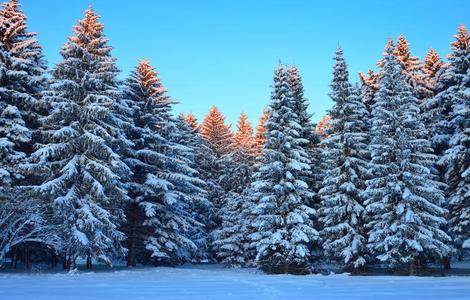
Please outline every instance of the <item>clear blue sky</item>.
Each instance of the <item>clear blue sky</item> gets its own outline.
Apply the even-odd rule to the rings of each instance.
[[[306,95],[310,101],[310,109],[316,122],[332,104],[327,95],[331,76],[332,58],[335,48],[339,45],[343,47],[353,82],[358,80],[357,72],[373,67],[380,56],[388,37],[395,37],[403,33],[411,43],[413,54],[423,57],[431,45],[444,57],[449,51],[449,44],[460,23],[470,24],[470,1],[466,0],[415,0],[371,1],[359,0],[343,1],[285,0],[281,1],[245,0],[213,0],[207,1],[155,0],[22,0],[23,8],[28,16],[30,29],[39,33],[40,42],[51,66],[60,60],[59,49],[71,32],[71,28],[82,15],[83,11],[91,4],[100,15],[124,78],[140,59],[148,57],[160,73],[163,82],[172,97],[181,103],[176,106],[176,112],[193,111],[200,121],[212,104],[216,104],[227,117],[228,121],[234,122],[241,110],[247,113],[254,123],[269,100],[273,71],[280,59],[282,63],[298,65],[304,81]]]

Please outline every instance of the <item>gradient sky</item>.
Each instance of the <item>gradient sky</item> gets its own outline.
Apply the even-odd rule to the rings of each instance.
[[[372,68],[380,57],[387,38],[404,34],[411,44],[413,54],[423,58],[429,47],[435,48],[444,57],[449,51],[449,45],[459,24],[470,21],[470,0],[440,1],[436,0],[342,1],[286,0],[282,1],[244,0],[213,0],[207,1],[157,0],[22,0],[23,8],[29,18],[29,29],[38,32],[47,59],[52,66],[60,60],[59,49],[71,32],[71,28],[82,15],[84,10],[91,4],[100,15],[122,73],[124,79],[139,59],[148,58],[158,71],[171,97],[180,102],[175,108],[176,112],[193,111],[200,120],[214,103],[226,114],[228,122],[235,122],[239,113],[244,110],[255,123],[269,100],[273,72],[278,62],[297,65],[304,80],[305,93],[310,102],[310,110],[314,115],[314,121],[318,120],[332,104],[327,94],[332,71],[332,57],[335,49],[339,44],[343,49],[350,68],[350,78],[354,81],[358,80],[357,72]]]

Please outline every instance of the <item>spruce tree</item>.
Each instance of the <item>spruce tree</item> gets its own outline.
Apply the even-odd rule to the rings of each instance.
[[[243,112],[238,119],[237,130],[234,136],[233,150],[230,155],[231,167],[227,173],[230,188],[229,192],[225,195],[220,212],[221,220],[221,225],[214,233],[214,247],[221,262],[228,265],[246,265],[248,258],[245,251],[248,245],[247,222],[248,215],[252,205],[250,199],[247,195],[246,190],[251,182],[256,156],[256,150],[252,127],[249,123],[247,115]]]
[[[419,59],[411,54],[409,43],[403,35],[400,35],[397,40],[397,44],[394,53],[397,59],[401,66],[403,72],[405,76],[407,83],[412,87],[414,95],[419,99],[424,99],[429,98],[433,96],[432,90],[428,89],[424,81],[424,75],[422,72],[422,64]]]
[[[264,152],[263,150],[266,139],[265,134],[266,130],[266,126],[265,124],[269,116],[266,110],[264,110],[263,113],[260,118],[257,127],[256,125],[255,140],[257,152],[257,156],[259,157],[263,156]]]
[[[219,110],[216,106],[212,106],[199,128],[199,132],[203,138],[205,138],[209,143],[218,157],[219,158],[230,153],[232,145],[232,140],[233,136],[230,130],[230,126],[225,124],[225,117]]]
[[[84,17],[74,28],[74,34],[62,48],[61,53],[63,60],[53,68],[50,89],[45,94],[44,98],[52,107],[50,114],[42,119],[43,124],[44,141],[31,156],[35,163],[30,168],[43,175],[43,183],[33,189],[46,199],[50,199],[50,205],[53,206],[56,222],[62,224],[60,231],[67,268],[74,267],[76,258],[87,257],[87,267],[91,268],[92,259],[96,259],[111,264],[112,258],[124,254],[124,249],[121,242],[125,236],[117,228],[123,220],[121,205],[127,198],[122,182],[129,171],[117,151],[128,143],[121,127],[124,121],[116,113],[118,106],[117,101],[121,95],[116,77],[119,72],[117,68],[98,16],[92,9],[87,9]]]
[[[406,267],[412,273],[416,264],[423,264],[425,260],[445,257],[451,251],[447,245],[449,238],[441,229],[446,223],[444,217],[445,211],[441,206],[444,196],[438,185],[434,180],[430,170],[434,165],[436,158],[432,153],[431,145],[427,138],[427,131],[420,119],[419,105],[396,58],[392,47],[387,47],[379,90],[376,96],[376,103],[373,107],[372,116],[371,140],[368,148],[372,157],[368,167],[370,179],[365,182],[367,187],[364,193],[367,214],[368,248],[379,261],[395,268]]]
[[[185,117],[184,115],[184,120],[193,130],[197,130],[199,126],[197,120],[196,116],[191,112],[189,112]]]
[[[288,79],[292,92],[295,104],[295,112],[299,119],[299,124],[301,128],[299,135],[303,139],[305,143],[304,147],[307,151],[309,158],[311,162],[310,171],[306,174],[301,179],[306,182],[312,192],[314,192],[311,199],[306,199],[307,205],[317,208],[319,200],[316,196],[322,179],[322,175],[320,169],[320,151],[319,146],[320,138],[319,134],[315,131],[315,126],[311,120],[312,115],[308,111],[308,102],[304,95],[304,90],[302,80],[297,68],[295,66],[288,69]]]
[[[43,58],[42,50],[36,38],[36,33],[28,31],[26,17],[17,0],[11,0],[2,4],[0,12],[0,135],[0,193],[6,193],[4,197],[9,198],[8,194],[15,198],[12,194],[16,189],[12,188],[24,183],[25,170],[21,170],[20,165],[25,162],[27,155],[32,152],[35,139],[34,134],[39,125],[38,120],[39,113],[44,113],[45,105],[40,98],[40,94],[44,88],[46,83],[45,71],[46,63]]]
[[[426,85],[428,90],[430,90],[434,94],[436,90],[436,84],[443,68],[444,64],[439,55],[434,49],[430,48],[426,55],[424,63],[422,67],[422,72],[424,76],[424,81]]]
[[[317,125],[315,129],[316,131],[319,135],[322,141],[328,137],[331,126],[329,123],[329,122],[331,118],[329,115],[324,115],[320,120]]]
[[[52,248],[57,247],[57,240],[53,226],[48,226],[48,204],[30,193],[28,185],[36,180],[36,176],[30,173],[24,167],[37,139],[38,120],[41,115],[47,112],[45,102],[41,101],[41,93],[46,84],[45,70],[47,66],[35,33],[28,30],[27,18],[23,12],[17,0],[11,0],[2,4],[0,12],[0,229],[0,260],[12,249],[18,250],[19,247],[28,247],[28,242],[37,242]]]
[[[307,152],[304,148],[305,142],[300,136],[299,118],[295,112],[295,101],[288,80],[287,70],[280,66],[275,71],[273,91],[268,111],[269,117],[266,123],[266,132],[265,157],[254,176],[256,180],[252,186],[252,192],[257,204],[253,207],[255,232],[250,235],[257,246],[256,262],[259,267],[267,273],[309,273],[310,248],[318,239],[318,233],[313,227],[311,216],[315,214],[315,210],[305,205],[306,201],[312,194],[305,182],[300,179],[310,168]]]
[[[365,187],[365,183],[368,159],[367,147],[368,141],[367,127],[368,113],[365,105],[362,101],[359,88],[350,86],[348,79],[348,73],[342,50],[337,48],[335,59],[335,63],[331,87],[332,91],[331,96],[335,104],[328,114],[333,117],[330,121],[332,125],[332,134],[323,143],[324,147],[323,158],[327,167],[320,192],[321,203],[320,214],[323,228],[320,233],[323,241],[323,248],[327,256],[337,259],[348,269],[357,269],[364,266],[366,262],[366,239],[363,219],[364,207],[361,195]]]
[[[470,127],[470,37],[465,27],[461,25],[455,41],[452,44],[452,52],[449,56],[449,64],[443,75],[447,88],[441,92],[436,97],[438,102],[451,107],[447,117],[444,115],[441,122],[447,125],[447,129],[450,135],[449,139],[448,148],[445,152],[442,160],[442,164],[444,168],[444,178],[447,185],[448,205],[450,212],[449,229],[460,255],[462,255],[462,248],[470,248]]]
[[[375,102],[374,99],[375,99],[375,95],[379,88],[378,84],[379,76],[380,75],[376,74],[371,70],[369,70],[367,74],[359,73],[359,76],[361,80],[361,97],[369,112],[370,113]]]
[[[132,201],[127,211],[130,228],[143,225],[144,231],[143,243],[151,258],[158,263],[177,263],[190,260],[197,247],[190,237],[203,226],[195,220],[191,212],[196,202],[204,201],[205,193],[203,180],[199,179],[197,171],[192,168],[194,161],[192,149],[189,145],[181,144],[185,141],[171,114],[171,107],[174,102],[168,97],[156,71],[152,68],[147,60],[142,60],[126,82],[125,97],[126,101],[133,111],[133,122],[134,126],[129,133],[131,140],[135,146],[131,151],[135,154],[127,160],[134,174],[130,186],[129,191]],[[129,238],[130,255],[134,252],[132,245],[134,241]],[[131,258],[127,260],[130,265],[135,265],[135,260]],[[131,237],[135,237],[135,232],[131,232]],[[136,220],[132,216],[142,217]]]

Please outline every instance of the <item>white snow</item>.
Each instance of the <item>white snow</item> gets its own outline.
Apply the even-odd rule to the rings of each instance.
[[[470,291],[470,277],[413,277],[381,276],[313,275],[305,276],[283,275],[265,275],[253,269],[227,269],[217,266],[188,266],[179,268],[148,268],[109,272],[96,272],[63,274],[0,274],[0,299],[5,300],[19,299],[24,300],[32,299],[41,300],[80,300],[97,299],[101,300],[156,299],[217,299],[225,300],[238,299],[243,300],[258,299],[262,300],[275,299],[287,299],[291,300],[304,299],[348,299],[375,300],[388,299],[392,300],[419,299],[469,299]]]

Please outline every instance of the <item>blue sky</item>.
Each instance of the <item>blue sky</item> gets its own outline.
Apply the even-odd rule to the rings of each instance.
[[[335,49],[339,44],[343,48],[350,68],[350,77],[354,82],[358,80],[357,72],[372,68],[380,57],[387,38],[404,34],[411,44],[413,54],[423,58],[429,47],[434,47],[444,57],[449,51],[449,45],[459,24],[470,21],[470,1],[466,0],[414,0],[375,1],[357,0],[352,1],[274,0],[231,0],[186,1],[180,0],[22,0],[23,8],[28,16],[30,29],[37,32],[47,58],[51,66],[60,60],[59,49],[71,32],[71,28],[82,15],[84,10],[91,4],[100,15],[124,79],[139,59],[148,58],[157,69],[170,95],[180,103],[175,108],[176,112],[193,111],[200,120],[214,103],[226,115],[229,122],[235,122],[239,113],[244,110],[255,123],[269,100],[273,72],[278,62],[297,65],[304,80],[305,93],[310,102],[310,110],[314,115],[314,121],[318,120],[332,104],[327,95],[331,78],[332,58]]]

